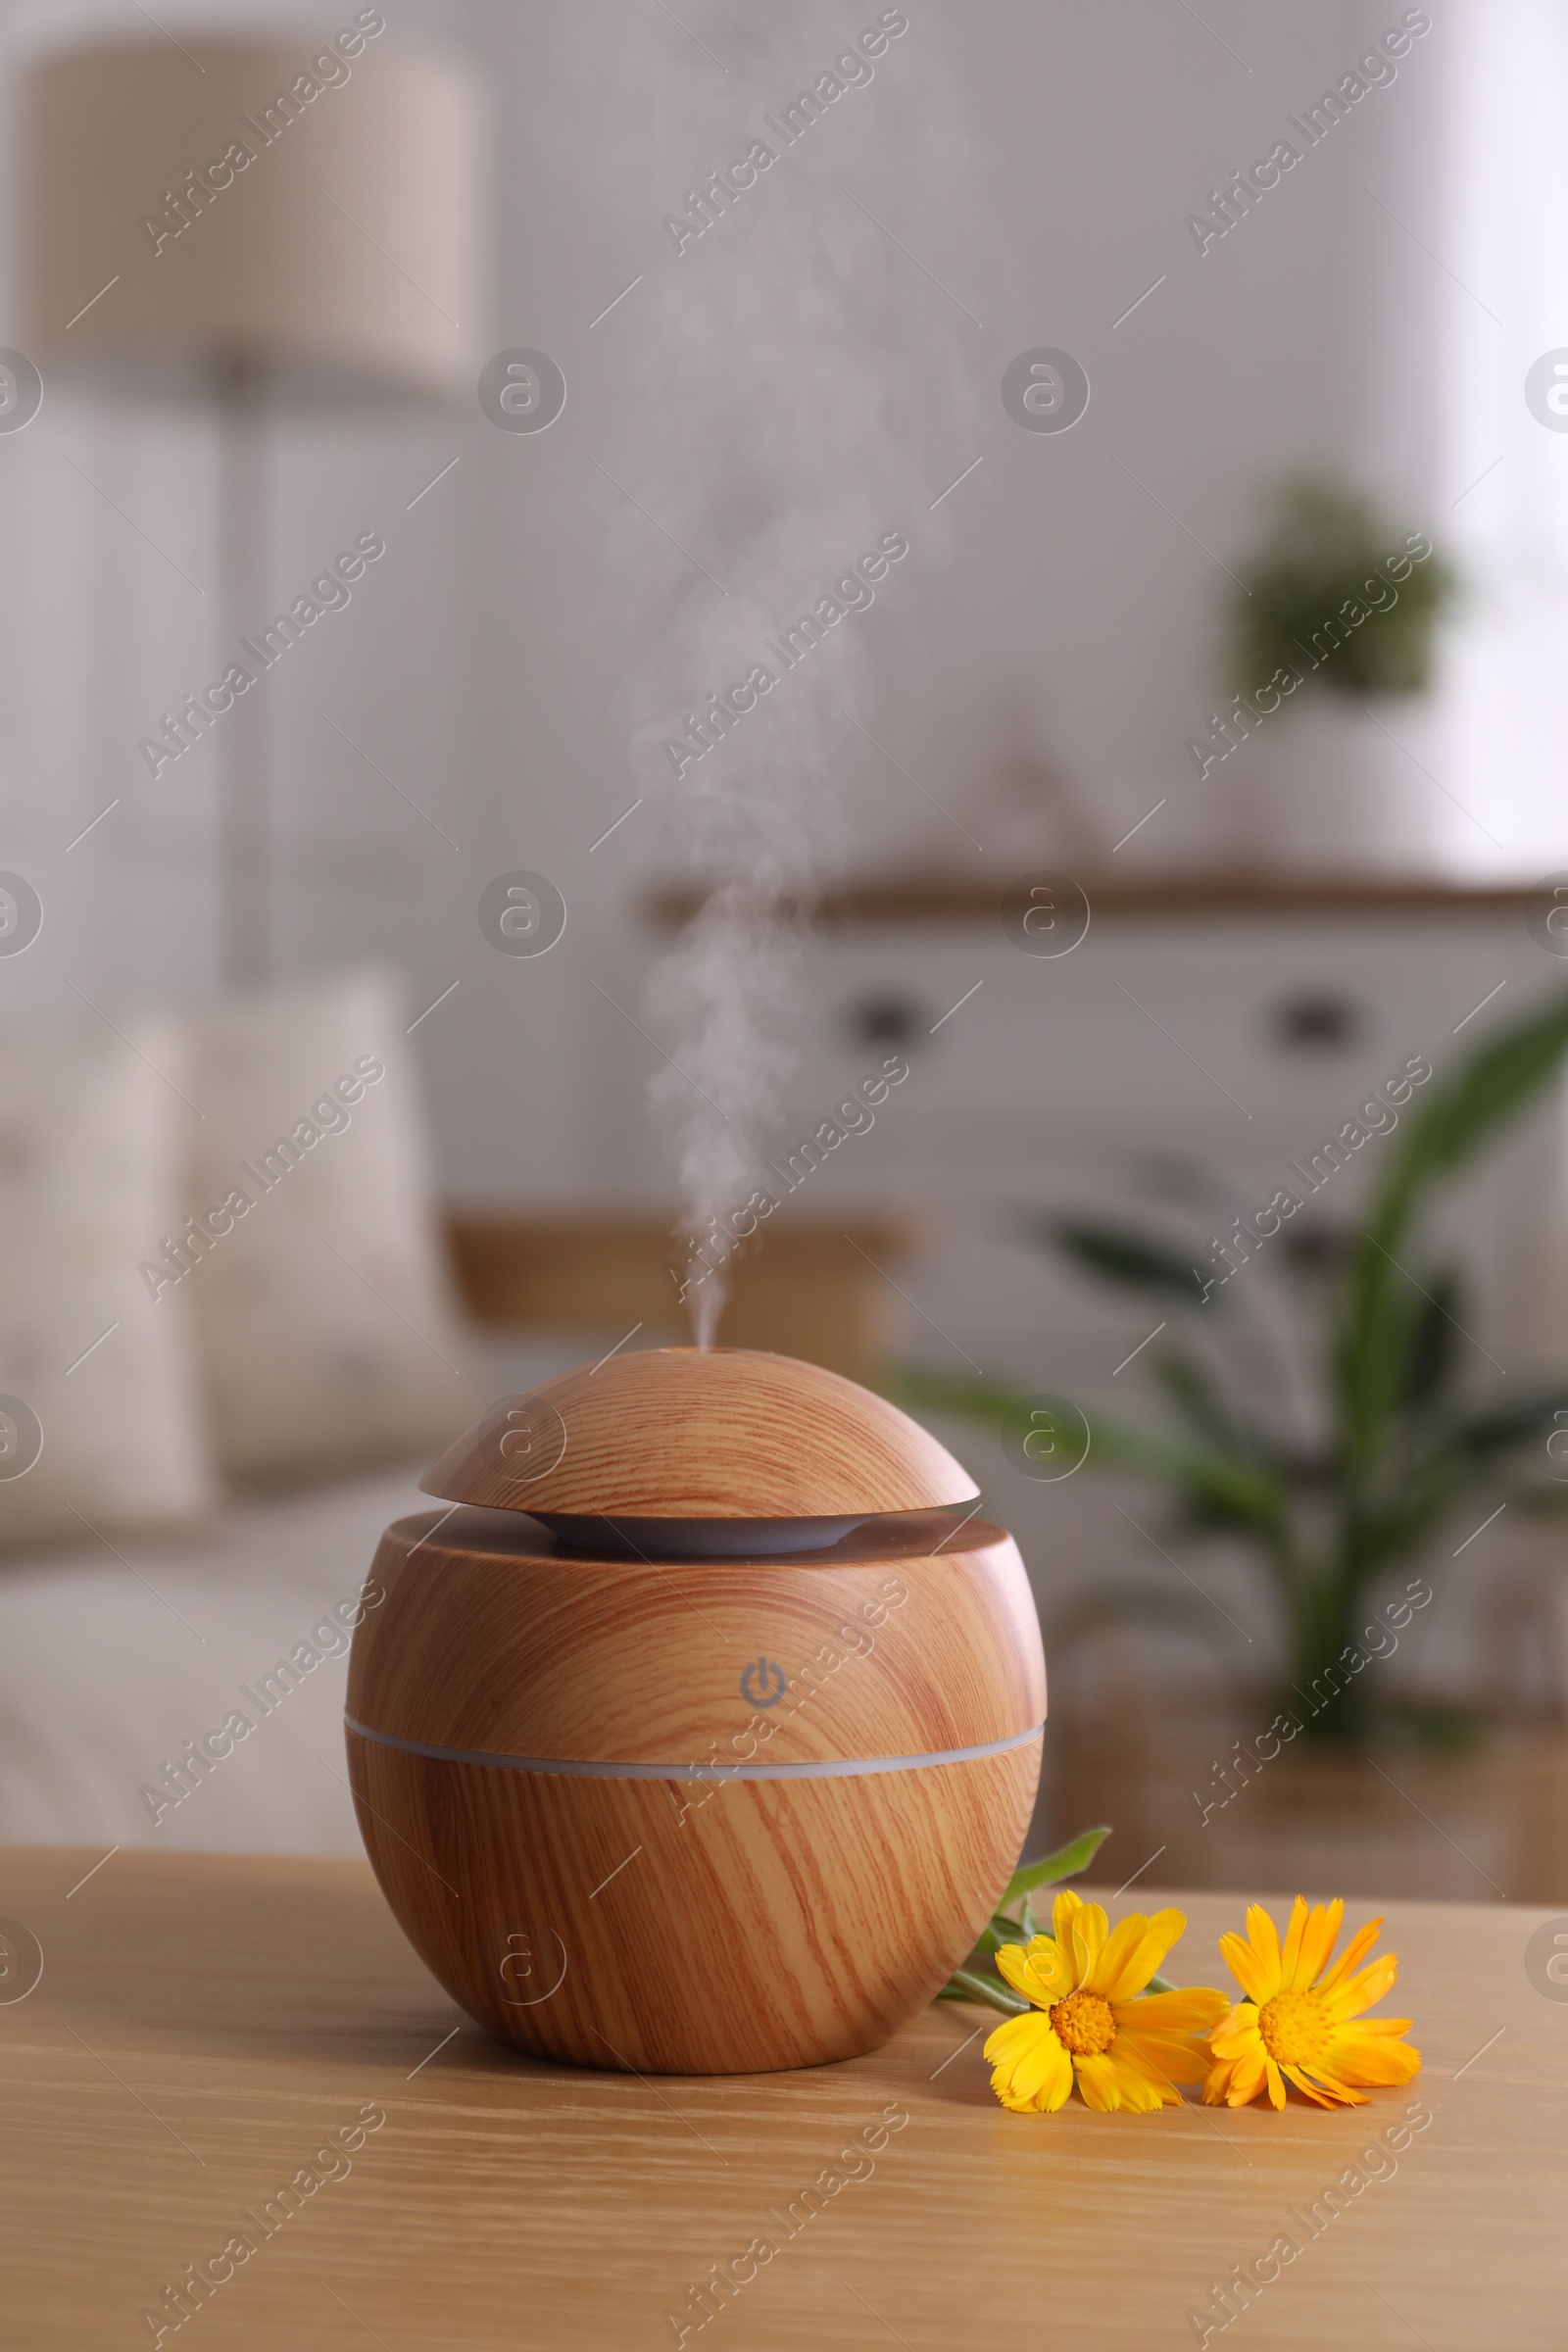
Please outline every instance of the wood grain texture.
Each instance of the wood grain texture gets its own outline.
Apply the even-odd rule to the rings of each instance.
[[[741,1561],[600,1560],[562,1548],[521,1514],[465,1509],[402,1520],[382,1539],[350,1657],[348,1761],[367,1847],[396,1916],[441,1982],[489,2030],[544,2055],[651,2072],[744,2072],[820,2063],[870,2048],[926,2000],[969,1949],[1015,1863],[1037,1785],[1046,1686],[1038,1624],[1017,1547],[1000,1528],[930,1513],[880,1521],[825,1552]],[[924,1757],[1026,1737],[1028,1743],[986,1756],[808,1781],[696,1777],[851,1761]],[[615,1780],[408,1754],[386,1740],[516,1759],[667,1767],[669,1778]],[[510,1936],[525,1939],[531,1971],[562,1965],[563,1983],[536,2004],[508,1998],[500,1971],[518,1965]]]
[[[591,1780],[432,1761],[366,1741],[349,1733],[350,1769],[368,1852],[392,1908],[422,1959],[455,1999],[494,2035],[542,2057],[649,2074],[745,2074],[822,2064],[873,2049],[925,2004],[970,1949],[1012,1871],[1035,1799],[1041,1742],[962,1763],[802,1783]]]
[[[627,1352],[582,1367],[493,1407],[476,1428],[443,1454],[421,1483],[421,1490],[453,1502],[556,1513],[682,1518],[797,1518],[937,1509],[974,1500],[976,1482],[937,1441],[889,1401],[820,1366],[762,1351],[675,1348]]]
[[[1162,1864],[1194,1886],[1233,1886],[1282,1869],[1310,1882],[1332,1866],[1340,1891],[1366,1899],[1492,1899],[1568,1905],[1568,1725],[1552,1719],[1491,1723],[1469,1749],[1420,1749],[1406,1740],[1353,1747],[1296,1739],[1244,1783],[1235,1761],[1237,1740],[1245,1757],[1269,1715],[1243,1700],[1223,1708],[1185,1707],[1140,1674],[1097,1680],[1093,1698],[1053,1719],[1055,1801],[1065,1819],[1107,1818],[1146,1852],[1163,1848]]]
[[[383,1735],[507,1755],[686,1765],[713,1760],[789,1762],[915,1754],[988,1742],[1035,1728],[1046,1714],[1045,1662],[1028,1580],[1012,1538],[987,1521],[906,1516],[857,1532],[829,1550],[742,1562],[600,1559],[563,1548],[526,1517],[463,1510],[399,1520],[381,1540],[352,1648],[348,1715]]]
[[[1099,2117],[1075,2104],[1052,2120],[1004,2115],[988,2090],[980,2011],[930,2007],[871,2055],[813,2071],[677,2082],[565,2068],[509,2051],[455,2010],[398,1930],[366,1863],[121,1851],[68,1897],[104,1849],[0,1848],[0,1911],[25,1923],[43,1944],[44,1978],[27,1999],[0,2004],[0,2337],[9,2352],[106,2352],[153,2341],[139,2315],[222,2247],[368,2101],[387,2119],[202,2305],[163,2352],[654,2352],[676,2343],[664,2314],[766,2230],[778,2251],[685,2352],[858,2352],[900,2340],[913,2352],[1050,2343],[1082,2352],[1174,2352],[1196,2340],[1184,2313],[1273,2241],[1417,2094],[1433,2116],[1387,2178],[1361,2191],[1208,2352],[1560,2352],[1567,2288],[1568,2004],[1543,1998],[1523,1966],[1528,1939],[1549,1915],[1509,1905],[1394,1905],[1385,1936],[1401,1962],[1394,2007],[1416,2018],[1423,2075],[1353,2113],[1172,2110],[1153,2118]],[[1147,1873],[1120,1906],[1179,1901],[1192,1922],[1173,1958],[1182,1981],[1219,1980],[1218,1933],[1240,1923],[1243,1897],[1172,1895]],[[892,2107],[902,2122],[873,2155],[838,2162]],[[827,2167],[856,2178],[808,2199]]]
[[[640,1324],[643,1340],[690,1337],[690,1318],[670,1280],[669,1268],[678,1262],[676,1208],[660,1215],[531,1209],[504,1205],[453,1207],[446,1214],[447,1234],[466,1306],[483,1323],[612,1336]],[[859,1216],[821,1224],[785,1213],[773,1217],[732,1256],[720,1335],[728,1346],[784,1352],[861,1380],[872,1375],[896,1348],[899,1298],[884,1270],[896,1272],[918,1246],[922,1231],[912,1218]]]

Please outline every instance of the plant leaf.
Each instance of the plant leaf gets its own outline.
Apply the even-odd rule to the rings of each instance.
[[[1238,1531],[1277,1533],[1289,1502],[1286,1473],[1244,1453],[1232,1453],[1144,1426],[1102,1416],[1097,1403],[1093,1416],[1077,1406],[1092,1431],[1092,1449],[1101,1467],[1122,1467],[1156,1484],[1176,1488],[1185,1500],[1201,1505],[1210,1523]],[[937,1373],[917,1367],[903,1367],[894,1378],[893,1392],[903,1400],[929,1408],[954,1412],[989,1428],[1004,1442],[1028,1431],[1034,1398],[987,1378]]]
[[[1410,574],[1396,601],[1365,607],[1360,602],[1385,549],[1396,542],[1397,526],[1355,488],[1327,474],[1296,474],[1279,486],[1273,531],[1242,567],[1247,579],[1232,598],[1227,665],[1233,690],[1250,699],[1282,668],[1300,677],[1320,669],[1323,685],[1347,694],[1419,690],[1427,684],[1433,662],[1436,620],[1456,591],[1456,577],[1441,553],[1433,551]],[[1361,612],[1360,621],[1348,627],[1343,619],[1348,607]]]
[[[1557,1072],[1568,1045],[1568,998],[1558,994],[1509,1028],[1484,1035],[1411,1120],[1393,1152],[1348,1267],[1333,1347],[1333,1367],[1346,1459],[1353,1472],[1365,1472],[1380,1449],[1389,1416],[1396,1410],[1407,1354],[1408,1317],[1396,1293],[1416,1280],[1400,1263],[1416,1221],[1437,1182],[1454,1175],[1537,1098]]]
[[[1058,1883],[1085,1870],[1111,1830],[1108,1824],[1085,1831],[1053,1853],[1035,1862],[1024,1865],[1014,1873],[1002,1899],[999,1909],[1034,1888]]]
[[[1277,1459],[1273,1446],[1261,1433],[1248,1426],[1234,1409],[1208,1369],[1185,1348],[1167,1346],[1150,1358],[1150,1371],[1184,1421],[1200,1436],[1233,1454]]]
[[[1453,1424],[1446,1436],[1446,1444],[1458,1446],[1474,1458],[1488,1459],[1551,1430],[1559,1414],[1568,1427],[1568,1389],[1561,1386],[1534,1392],[1500,1406],[1469,1415]]]
[[[1130,1226],[1086,1218],[1052,1218],[1031,1220],[1033,1230],[1085,1270],[1110,1283],[1195,1307],[1202,1303],[1204,1292],[1203,1272],[1176,1248],[1157,1235]]]
[[[1418,1295],[1410,1317],[1405,1360],[1398,1402],[1405,1411],[1434,1404],[1450,1387],[1456,1367],[1461,1320],[1461,1295],[1457,1275],[1448,1269],[1431,1274],[1428,1295]]]

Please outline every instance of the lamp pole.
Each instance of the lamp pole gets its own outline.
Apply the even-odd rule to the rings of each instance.
[[[220,970],[225,986],[255,987],[272,979],[275,957],[276,843],[271,753],[273,731],[265,685],[260,678],[233,701],[218,739],[216,832],[216,914]],[[271,565],[266,364],[238,351],[220,360],[214,372],[219,423],[219,501],[220,666],[242,659],[238,641],[268,625],[265,602]]]

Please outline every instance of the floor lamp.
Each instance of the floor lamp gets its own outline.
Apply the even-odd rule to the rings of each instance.
[[[220,676],[240,643],[271,619],[270,425],[287,412],[471,400],[480,360],[479,101],[470,72],[447,53],[387,37],[380,12],[368,8],[321,47],[275,38],[112,39],[53,54],[32,65],[24,85],[23,270],[25,350],[41,371],[94,381],[120,399],[201,400],[219,416]],[[223,978],[236,983],[266,982],[274,970],[277,836],[268,692],[261,679],[211,729],[217,768],[217,911]]]

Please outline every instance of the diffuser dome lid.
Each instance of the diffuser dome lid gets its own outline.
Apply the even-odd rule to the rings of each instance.
[[[849,1518],[948,1507],[976,1500],[976,1482],[933,1437],[888,1400],[823,1367],[773,1353],[742,1349],[668,1348],[613,1356],[500,1401],[443,1454],[420,1483],[423,1491],[449,1502],[569,1517],[734,1521]]]

